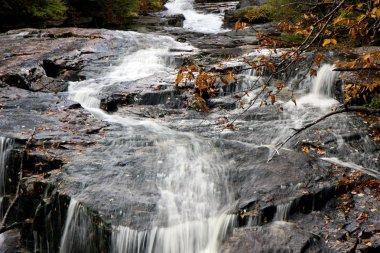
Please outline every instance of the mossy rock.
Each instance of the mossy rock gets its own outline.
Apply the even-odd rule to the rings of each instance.
[[[380,107],[380,94],[379,96],[372,98],[371,102],[368,105],[369,108],[375,109],[379,109]]]
[[[264,23],[272,21],[275,13],[275,8],[269,5],[264,5],[260,6],[251,6],[232,11],[229,11],[225,13],[225,18],[226,22],[235,22],[239,20],[249,23],[253,23],[257,24],[260,23]]]

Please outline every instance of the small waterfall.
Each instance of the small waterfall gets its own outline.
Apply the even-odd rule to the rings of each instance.
[[[335,65],[325,64],[318,70],[317,75],[311,81],[311,88],[310,93],[298,99],[297,100],[297,105],[301,106],[304,105],[310,105],[316,107],[318,107],[323,110],[329,109],[335,105],[339,103],[335,98],[335,86],[336,80],[339,74],[337,71],[332,71],[335,69]],[[294,108],[294,106],[291,106],[293,102],[288,102],[289,108]]]
[[[87,253],[104,252],[101,250],[107,247],[104,244],[105,240],[104,239],[105,234],[103,230],[103,225],[100,220],[97,222],[93,215],[78,201],[72,198],[70,202],[68,210],[65,224],[63,234],[61,238],[59,253]]]
[[[120,226],[115,229],[115,233],[113,235],[113,253],[172,253],[181,252],[181,253],[218,252],[219,243],[223,240],[230,231],[232,227],[236,225],[236,216],[224,214],[216,218],[211,218],[204,221],[198,221],[188,222],[165,228],[160,228],[156,227],[148,231],[139,231],[133,230],[127,227]]]
[[[203,14],[196,12],[193,6],[194,4],[194,0],[169,0],[165,7],[167,8],[166,15],[172,15],[183,14],[185,18],[184,24],[184,28],[194,32],[207,33],[213,34],[216,33],[223,32],[222,26],[223,24],[223,16],[215,14]]]
[[[276,213],[274,219],[272,220],[277,221],[286,221],[288,219],[289,215],[293,202],[289,202],[284,204],[279,204],[277,207]]]
[[[333,98],[334,96],[335,83],[338,76],[338,72],[334,71],[335,67],[334,65],[326,64],[324,64],[318,71],[317,76],[313,79],[312,84],[312,88],[311,93],[317,96],[322,97],[326,97]]]
[[[233,198],[228,186],[228,169],[231,165],[231,161],[224,159],[222,154],[214,147],[213,142],[190,133],[181,133],[160,125],[151,120],[134,118],[116,114],[108,114],[100,109],[98,96],[106,86],[115,85],[124,81],[137,81],[144,78],[151,78],[162,74],[175,76],[175,70],[168,63],[175,52],[171,52],[169,48],[184,48],[185,44],[181,44],[168,37],[145,35],[127,32],[126,36],[129,44],[137,44],[126,51],[126,57],[120,66],[115,67],[109,74],[97,79],[87,80],[70,84],[69,89],[70,97],[74,100],[80,102],[83,107],[102,120],[119,124],[126,128],[129,135],[142,134],[152,142],[157,150],[155,160],[161,162],[150,165],[156,167],[164,176],[157,175],[156,184],[162,196],[157,204],[157,220],[152,221],[151,229],[146,231],[139,231],[123,226],[115,226],[112,233],[112,249],[114,253],[215,253],[219,251],[220,243],[236,222],[236,216],[227,214]],[[77,252],[91,252],[88,237],[95,230],[88,218],[82,205],[72,199],[68,213],[64,233],[62,237],[60,253]],[[118,148],[117,152],[123,152],[123,143]],[[127,151],[129,146],[124,146]]]
[[[6,193],[5,189],[6,183],[6,178],[8,166],[9,155],[11,150],[13,146],[13,140],[5,137],[0,137],[0,217],[2,214],[2,200]]]

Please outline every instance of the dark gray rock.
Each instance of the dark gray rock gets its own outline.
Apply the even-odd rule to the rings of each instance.
[[[252,252],[258,253],[279,252],[308,253],[317,253],[328,252],[322,240],[318,237],[310,233],[299,228],[294,224],[286,222],[275,222],[261,227],[240,228],[234,229],[233,233],[229,239],[224,243],[222,251],[224,253],[229,253]]]

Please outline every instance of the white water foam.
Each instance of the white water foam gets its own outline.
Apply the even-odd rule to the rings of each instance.
[[[185,18],[184,24],[184,28],[194,32],[214,34],[226,31],[222,29],[223,21],[223,16],[215,14],[206,14],[198,13],[194,8],[194,0],[169,0],[165,7],[167,8],[166,15],[174,15],[183,14]]]
[[[317,76],[312,79],[311,87],[311,91],[307,95],[297,99],[297,104],[301,106],[306,105],[312,106],[314,107],[318,107],[322,109],[328,109],[333,106],[338,104],[338,101],[334,99],[335,82],[338,76],[338,72],[334,71],[335,65],[325,64],[317,71]]]

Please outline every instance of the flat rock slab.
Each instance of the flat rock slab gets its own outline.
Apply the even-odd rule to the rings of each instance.
[[[97,64],[103,59],[102,66],[110,64],[110,59],[118,59],[118,54],[124,46],[123,34],[118,32],[111,32],[106,30],[67,28],[54,28],[50,29],[25,29],[9,31],[4,34],[0,34],[0,81],[8,85],[33,91],[50,92],[56,92],[65,91],[68,85],[67,81],[77,81],[87,78],[85,68],[91,68],[91,63],[97,60]],[[90,71],[95,75],[94,71]]]

